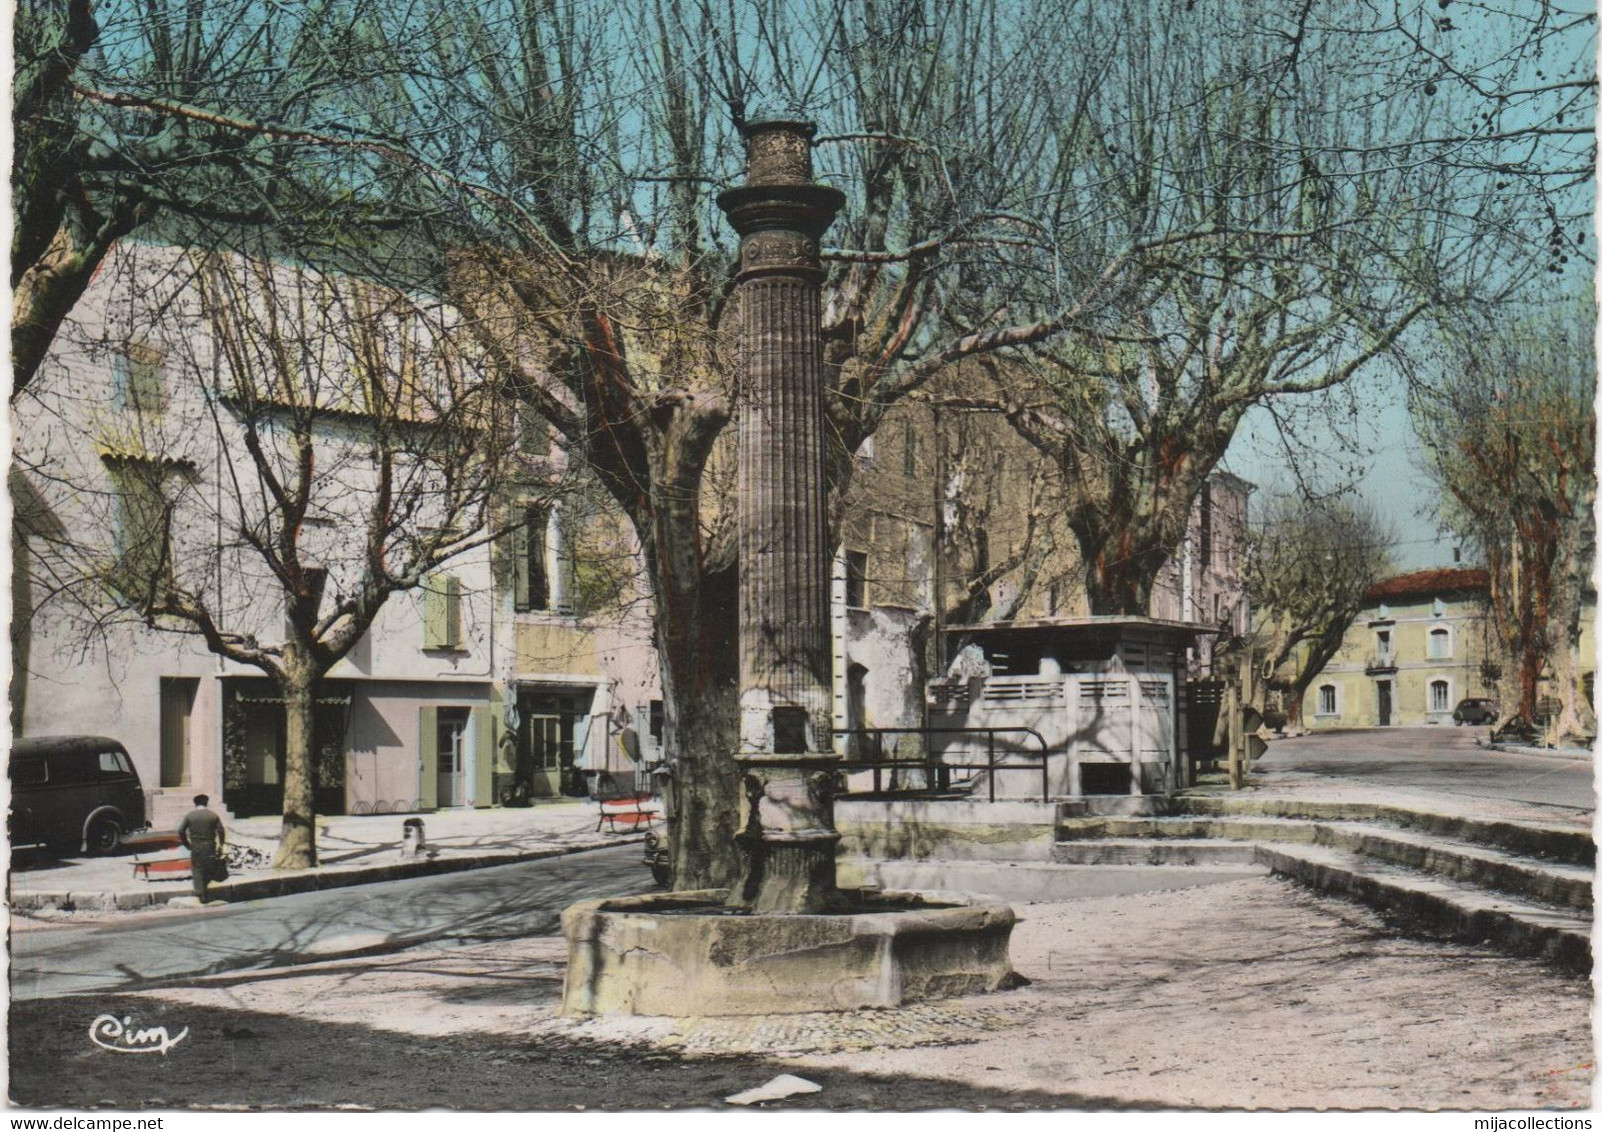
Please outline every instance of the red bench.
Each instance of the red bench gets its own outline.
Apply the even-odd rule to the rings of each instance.
[[[176,831],[164,831],[145,830],[125,835],[119,840],[122,849],[139,853],[175,850],[181,847],[181,842]]]
[[[600,812],[596,830],[600,831],[604,825],[611,832],[627,831],[650,825],[661,816],[659,808],[653,805],[653,796],[648,793],[635,793],[600,799]]]
[[[136,860],[132,863],[135,878],[148,881],[165,880],[183,880],[191,878],[191,864],[189,858],[159,858],[148,860]]]

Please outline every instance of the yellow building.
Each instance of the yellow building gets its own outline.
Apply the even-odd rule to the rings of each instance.
[[[1378,582],[1365,594],[1365,606],[1347,632],[1342,648],[1309,689],[1303,712],[1304,725],[1312,729],[1450,724],[1454,707],[1464,698],[1497,695],[1484,676],[1488,630],[1484,606],[1488,583],[1485,570],[1448,568],[1419,571]]]

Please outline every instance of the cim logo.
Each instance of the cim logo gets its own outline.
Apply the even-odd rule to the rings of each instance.
[[[164,1055],[183,1040],[188,1034],[187,1026],[176,1035],[170,1035],[165,1026],[133,1029],[130,1016],[119,1019],[109,1014],[101,1014],[90,1025],[89,1036],[92,1043],[105,1050],[121,1053],[159,1053]]]

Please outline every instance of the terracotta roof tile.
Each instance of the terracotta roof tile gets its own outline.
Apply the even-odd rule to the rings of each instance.
[[[1396,576],[1376,583],[1365,592],[1365,600],[1371,601],[1439,597],[1455,594],[1483,592],[1489,587],[1487,570],[1476,568],[1435,568]]]

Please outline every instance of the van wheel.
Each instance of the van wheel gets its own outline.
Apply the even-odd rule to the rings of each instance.
[[[121,826],[117,819],[109,815],[100,815],[90,823],[85,838],[87,850],[91,855],[103,855],[111,853],[118,847],[121,830]]]

